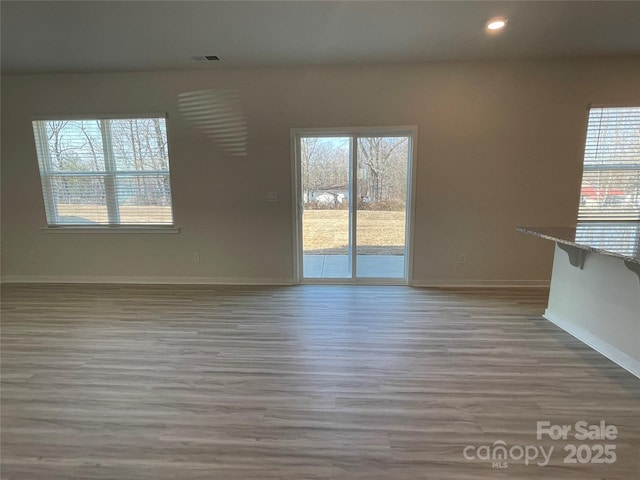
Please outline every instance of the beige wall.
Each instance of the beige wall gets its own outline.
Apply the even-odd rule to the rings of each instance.
[[[640,104],[640,57],[560,61],[434,64],[395,66],[251,69],[173,72],[2,77],[2,272],[4,280],[131,280],[284,283],[292,280],[293,249],[292,232],[290,129],[294,127],[413,125],[419,126],[415,220],[414,284],[524,283],[549,280],[553,244],[514,232],[516,225],[562,225],[576,221],[582,154],[588,104]],[[45,219],[30,121],[34,115],[167,112],[175,221],[182,231],[177,234],[45,234]],[[177,95],[188,90],[237,88],[248,118],[249,146],[247,158],[228,157],[183,119],[177,109]],[[279,191],[280,202],[267,203],[266,192]],[[467,265],[456,264],[460,253],[467,254]],[[201,263],[192,262],[193,252],[200,252]]]

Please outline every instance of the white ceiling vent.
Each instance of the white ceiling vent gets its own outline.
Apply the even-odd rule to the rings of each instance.
[[[212,61],[219,61],[220,59],[218,56],[214,55],[206,55],[204,56],[191,56],[192,60],[199,62]]]

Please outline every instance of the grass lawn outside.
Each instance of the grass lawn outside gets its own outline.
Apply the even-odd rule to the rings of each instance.
[[[58,204],[57,208],[58,212],[58,217],[63,221],[67,220],[72,223],[85,224],[89,225],[94,224],[108,224],[108,215],[106,205],[98,205]],[[125,224],[148,223],[159,223],[157,224],[171,223],[171,206],[143,206],[121,205],[119,209],[121,223]]]
[[[357,254],[364,255],[403,255],[405,246],[405,211],[388,211],[358,210],[357,215]],[[318,255],[346,255],[348,251],[349,227],[348,210],[305,210],[303,216],[303,254]]]

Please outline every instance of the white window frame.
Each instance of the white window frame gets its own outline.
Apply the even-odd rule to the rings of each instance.
[[[179,233],[180,229],[175,226],[172,190],[170,190],[172,223],[155,224],[151,223],[130,223],[124,224],[120,222],[118,207],[118,197],[116,193],[115,182],[117,177],[125,177],[130,175],[141,176],[148,176],[167,175],[171,183],[171,171],[170,164],[168,170],[144,170],[124,171],[116,168],[112,147],[110,130],[104,120],[117,120],[155,118],[161,118],[165,120],[165,125],[168,137],[167,113],[148,113],[146,114],[127,114],[107,115],[103,114],[89,115],[61,115],[32,118],[34,136],[40,136],[36,141],[36,148],[38,152],[39,173],[41,178],[44,206],[48,224],[42,230],[48,233],[92,233],[96,232],[105,233],[119,232],[124,233]],[[50,121],[90,121],[88,120],[100,121],[105,167],[104,172],[52,172],[51,167],[51,155],[49,151],[45,131],[43,127],[44,123]],[[105,195],[112,199],[106,202],[108,220],[107,224],[90,225],[65,223],[49,223],[49,219],[58,219],[58,214],[51,186],[51,177],[67,176],[100,176],[104,177]]]

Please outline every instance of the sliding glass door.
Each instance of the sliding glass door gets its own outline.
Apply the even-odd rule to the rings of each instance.
[[[370,281],[381,280],[391,283],[405,283],[407,278],[408,229],[411,161],[413,130],[402,129],[385,131],[317,132],[295,132],[297,212],[296,219],[298,280],[320,282]]]

